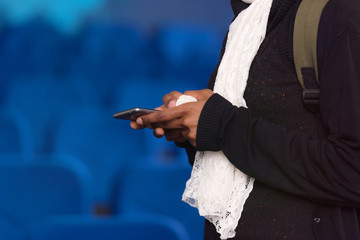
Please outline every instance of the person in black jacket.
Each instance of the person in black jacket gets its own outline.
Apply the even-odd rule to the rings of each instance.
[[[292,37],[296,12],[301,0],[274,0],[268,21],[266,37],[252,63],[244,96],[247,102],[248,108],[234,106],[222,96],[212,92],[217,72],[217,67],[209,78],[208,89],[184,93],[198,98],[197,102],[174,106],[181,93],[173,92],[165,96],[162,111],[141,117],[131,123],[131,128],[138,129],[146,127],[152,128],[157,137],[166,136],[167,140],[176,141],[179,146],[185,147],[192,163],[196,151],[217,151],[222,150],[232,164],[246,174],[256,179],[253,190],[246,202],[234,239],[257,240],[276,240],[281,239],[304,240],[360,240],[360,144],[360,2],[356,0],[330,0],[325,7],[320,21],[317,47],[319,78],[321,83],[319,113],[310,112],[305,107],[302,100],[302,90],[297,79],[294,64]],[[219,239],[219,235],[211,223],[205,222],[205,239]],[[239,0],[230,0],[235,16],[249,6],[245,3]]]

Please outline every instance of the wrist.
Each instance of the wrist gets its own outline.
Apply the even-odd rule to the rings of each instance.
[[[216,151],[221,150],[221,144],[220,133],[223,126],[223,116],[230,111],[234,111],[234,106],[228,101],[219,94],[213,94],[207,101],[204,106],[200,115],[197,129],[196,140],[196,146],[197,150],[202,151]]]

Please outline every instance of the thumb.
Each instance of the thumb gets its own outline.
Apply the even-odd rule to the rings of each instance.
[[[154,109],[160,111],[162,110],[165,110],[166,109],[165,105],[162,105]]]
[[[205,100],[206,101],[213,93],[214,95],[213,91],[212,91],[208,89],[202,89],[204,90],[191,91],[187,91],[183,94],[186,95],[188,95],[193,97],[197,99],[199,101]]]

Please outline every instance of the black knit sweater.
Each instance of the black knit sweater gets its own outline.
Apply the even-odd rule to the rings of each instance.
[[[318,55],[319,77],[321,82],[320,115],[318,116],[306,110],[302,102],[302,90],[296,77],[292,49],[293,26],[297,9],[301,0],[274,0],[269,19],[267,35],[252,64],[245,94],[248,109],[236,107],[218,94],[213,95],[206,103],[200,117],[197,134],[197,151],[215,151],[222,150],[230,161],[243,172],[256,179],[253,191],[246,203],[237,230],[235,239],[254,240],[270,240],[287,239],[300,240],[323,239],[360,240],[360,231],[357,210],[360,206],[360,14],[360,0],[330,0],[323,13],[320,23],[318,41]],[[205,227],[205,239],[219,239],[219,235],[208,221]],[[235,15],[248,6],[240,0],[231,0]],[[216,75],[216,68],[208,83],[209,88],[213,88]],[[188,148],[190,154],[195,149]]]

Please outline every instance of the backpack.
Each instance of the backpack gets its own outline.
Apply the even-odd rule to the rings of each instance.
[[[318,77],[317,56],[317,39],[319,22],[324,8],[329,0],[302,0],[296,15],[294,27],[293,44],[294,60],[297,77],[301,86],[303,89],[303,99],[305,107],[312,112],[319,112],[320,88],[320,82]]]

